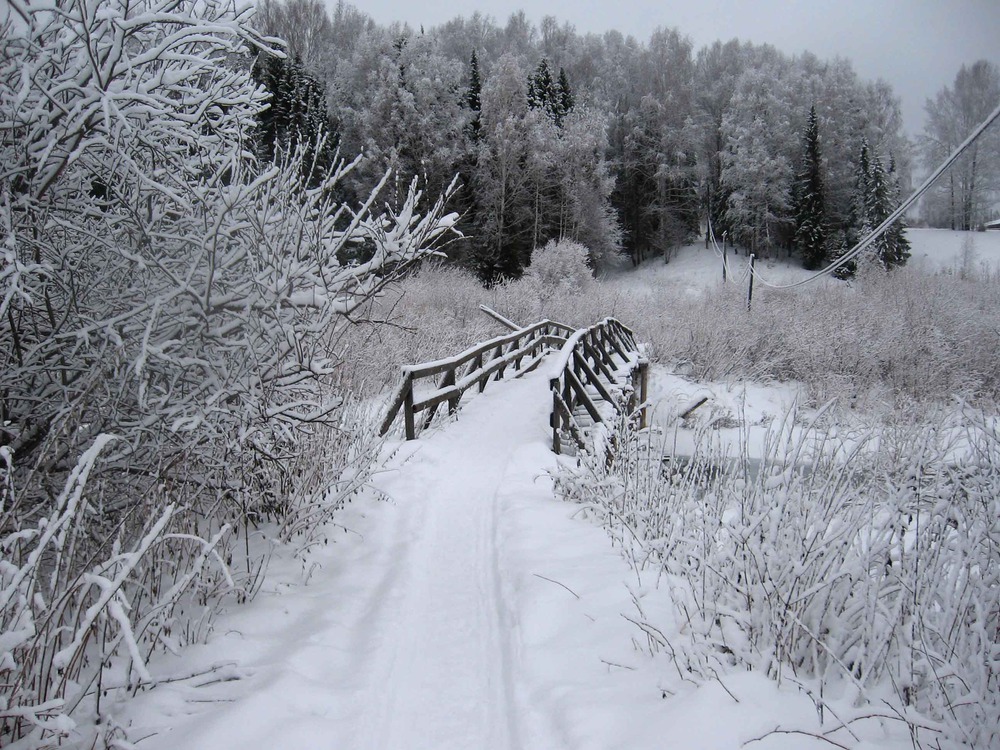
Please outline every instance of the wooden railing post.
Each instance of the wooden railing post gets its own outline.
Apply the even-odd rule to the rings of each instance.
[[[454,368],[445,373],[445,374],[439,387],[445,388],[455,386],[456,382],[456,369]],[[452,415],[457,411],[460,395],[461,394],[449,400],[449,414]]]
[[[561,425],[560,394],[559,377],[550,380],[550,389],[553,400],[552,411],[550,420],[552,429],[552,440],[553,452],[559,456],[561,453],[561,439],[560,437]]]
[[[405,394],[403,406],[404,412],[404,418],[405,436],[407,440],[414,440],[416,436],[415,429],[413,385],[413,378],[411,373],[407,373],[406,378]]]

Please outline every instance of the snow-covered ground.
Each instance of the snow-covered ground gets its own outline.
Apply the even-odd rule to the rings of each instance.
[[[961,269],[966,249],[970,253],[968,260],[975,270],[984,265],[995,272],[1000,271],[1000,231],[974,232],[959,232],[941,229],[911,229],[907,229],[907,237],[911,243],[911,263],[918,267],[925,267],[931,270],[954,269]]]
[[[763,750],[828,747],[811,700],[786,682],[782,687],[756,673],[739,672],[699,686],[685,679],[666,655],[649,656],[634,620],[639,609],[680,633],[663,589],[635,574],[603,531],[574,506],[555,499],[550,475],[559,461],[549,450],[547,367],[519,380],[498,384],[464,404],[460,416],[410,443],[398,444],[373,493],[353,503],[329,531],[331,543],[313,552],[303,572],[290,560],[275,560],[263,591],[252,602],[219,617],[209,644],[159,658],[159,674],[190,674],[228,663],[193,687],[191,680],[164,684],[123,707],[130,737],[143,749],[204,748],[444,749],[659,748],[726,750],[749,746]],[[655,374],[651,394],[669,417],[704,395],[711,399],[691,418],[732,432],[761,430],[796,400],[795,386],[697,385],[661,371]],[[683,249],[668,266],[632,278],[655,289],[658,275],[692,290],[721,281],[720,259],[701,245]],[[932,230],[911,230],[915,258],[946,268],[962,256],[962,238]],[[902,733],[871,722],[851,748],[910,747]],[[975,251],[982,261],[1000,262],[1000,235],[974,234]],[[801,270],[778,262],[763,267],[786,280],[802,276]]]
[[[139,698],[127,709],[131,735],[141,748],[393,748],[496,748],[660,748],[668,738],[671,747],[733,750],[778,728],[817,731],[814,705],[802,694],[747,672],[701,686],[681,680],[667,658],[652,659],[637,648],[635,596],[647,614],[659,610],[669,619],[664,593],[636,578],[600,527],[579,516],[580,508],[555,500],[548,474],[557,464],[548,444],[549,387],[544,368],[517,381],[499,384],[465,405],[459,419],[401,447],[377,483],[388,499],[364,498],[339,520],[351,529],[312,556],[307,586],[288,563],[275,563],[268,587],[253,602],[222,617],[208,645],[194,648],[158,668],[186,674],[219,663],[236,663],[243,678],[193,689],[188,683],[167,684]],[[798,735],[771,734],[756,746],[766,749],[818,747],[825,743]]]
[[[698,293],[723,281],[723,259],[718,249],[706,247],[702,241],[677,249],[667,264],[661,258],[648,261],[639,269],[621,269],[609,274],[609,282],[625,286],[633,292],[643,294]],[[978,232],[958,232],[940,229],[911,229],[905,232],[911,244],[910,265],[927,273],[948,270],[960,271],[966,262],[971,270],[989,269],[1000,273],[1000,231]],[[794,283],[814,274],[802,268],[799,259],[789,259],[781,252],[777,257],[757,260],[755,268],[759,276],[772,284]],[[726,251],[727,279],[729,283],[747,283],[748,255],[731,247]],[[827,283],[841,283],[831,279]]]

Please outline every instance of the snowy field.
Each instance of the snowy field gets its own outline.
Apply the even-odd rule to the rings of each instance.
[[[649,399],[654,403],[653,423],[670,432],[673,452],[680,455],[690,455],[696,434],[707,426],[711,427],[725,448],[733,449],[742,441],[754,459],[759,458],[765,438],[773,421],[797,407],[805,419],[809,413],[804,389],[794,382],[761,384],[740,377],[714,382],[704,382],[687,377],[683,367],[654,367]],[[723,285],[722,258],[717,250],[706,249],[703,242],[680,248],[667,264],[658,259],[647,262],[641,269],[620,270],[609,275],[604,284],[627,295],[652,297],[675,295],[700,296]],[[1000,274],[1000,232],[958,232],[936,229],[909,229],[906,234],[911,243],[910,268],[922,274]],[[810,278],[815,273],[802,269],[799,263],[780,255],[776,258],[757,260],[755,268],[760,279],[776,285],[787,285]],[[729,249],[726,255],[727,266],[726,283],[744,290],[749,286],[747,254]],[[838,289],[845,283],[827,276],[799,289],[798,293],[811,294],[818,289]],[[754,286],[758,304],[765,303],[772,291],[759,281]],[[693,411],[689,419],[679,422],[676,417],[705,398],[704,404]]]
[[[905,233],[911,244],[910,266],[926,272],[960,271],[964,264],[974,270],[986,268],[1000,274],[1000,231],[980,232],[957,232],[939,229],[911,229]],[[698,292],[723,282],[722,257],[713,249],[706,249],[703,241],[680,248],[666,264],[658,259],[648,261],[639,272],[629,269],[610,274],[608,281],[625,284],[635,293]],[[808,278],[813,273],[803,269],[797,259],[789,261],[780,252],[776,258],[756,260],[756,269],[763,278],[775,284],[789,284]],[[726,256],[729,281],[746,283],[747,254],[729,247]]]
[[[139,748],[374,748],[581,749],[674,747],[706,750],[912,747],[902,723],[868,718],[848,697],[827,699],[825,724],[807,690],[795,678],[778,681],[738,668],[710,679],[692,679],[636,623],[655,623],[665,644],[687,638],[656,566],[631,565],[586,508],[555,499],[551,476],[560,461],[548,450],[550,397],[544,368],[522,379],[498,385],[464,405],[460,415],[413,443],[390,443],[388,462],[373,491],[354,502],[324,534],[330,540],[300,564],[277,552],[264,588],[254,601],[219,617],[207,644],[153,660],[157,674],[178,676],[122,706],[129,735]],[[772,423],[794,407],[800,396],[796,384],[700,383],[656,367],[650,388],[655,420],[676,456],[693,453],[698,436],[711,429],[727,450],[743,444],[759,459]],[[641,293],[696,293],[721,282],[721,258],[697,244],[680,251],[671,263],[625,272],[606,283]],[[915,261],[940,269],[961,267],[964,243],[951,232],[911,231]],[[1000,262],[999,234],[973,234],[976,262]],[[804,278],[806,272],[779,261],[763,261],[758,268],[779,283]],[[709,400],[680,425],[676,415],[704,397]],[[744,256],[729,256],[737,276]]]

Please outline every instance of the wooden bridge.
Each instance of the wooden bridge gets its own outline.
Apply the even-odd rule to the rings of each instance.
[[[594,425],[614,421],[623,415],[636,420],[640,427],[645,427],[645,404],[647,396],[648,362],[643,355],[632,331],[618,321],[610,318],[588,328],[577,330],[547,319],[522,328],[485,307],[487,313],[511,329],[511,333],[478,344],[455,356],[423,364],[403,366],[401,381],[393,395],[379,433],[385,435],[401,413],[406,439],[412,440],[431,423],[442,404],[447,403],[449,415],[456,413],[463,397],[471,390],[482,393],[489,384],[532,371],[540,365],[547,355],[554,354],[550,379],[553,403],[550,419],[553,451],[561,454],[568,438],[578,447],[585,447]]]

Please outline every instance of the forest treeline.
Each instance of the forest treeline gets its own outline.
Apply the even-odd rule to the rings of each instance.
[[[871,203],[892,204],[909,181],[913,151],[903,132],[899,102],[887,82],[861,80],[847,59],[822,60],[809,53],[791,57],[770,46],[732,40],[697,49],[678,29],[658,28],[644,42],[612,30],[601,35],[577,33],[572,26],[547,16],[536,28],[521,11],[502,24],[477,13],[431,29],[379,25],[355,7],[341,1],[330,14],[319,0],[265,0],[257,6],[259,28],[287,41],[288,58],[259,61],[260,79],[273,95],[272,107],[299,108],[299,117],[265,139],[269,152],[275,142],[315,139],[318,120],[345,154],[365,153],[364,166],[354,172],[353,188],[360,192],[391,165],[401,186],[417,175],[434,194],[460,173],[462,187],[455,199],[465,240],[449,253],[474,268],[485,282],[520,274],[535,248],[554,238],[570,238],[590,247],[595,263],[622,250],[636,263],[653,256],[665,256],[711,223],[715,233],[758,253],[794,252],[814,268],[854,243],[865,227],[879,224]],[[889,264],[906,254],[903,246],[882,257]],[[298,79],[298,88],[280,82]],[[869,192],[874,183],[884,195]]]

